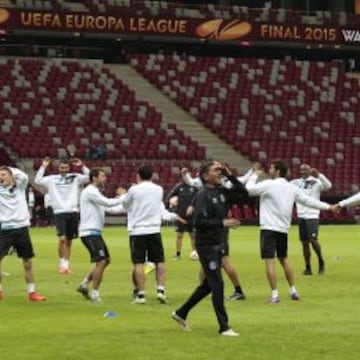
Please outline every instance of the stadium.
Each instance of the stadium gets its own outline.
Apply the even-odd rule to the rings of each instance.
[[[72,172],[81,174],[83,163],[90,169],[101,167],[108,175],[104,195],[113,199],[120,187],[128,189],[135,183],[138,169],[144,165],[153,167],[153,182],[164,188],[164,201],[182,177],[184,167],[194,179],[201,165],[213,159],[229,164],[231,171],[240,178],[257,163],[266,170],[275,158],[287,163],[289,180],[302,178],[301,164],[309,164],[316,176],[325,175],[332,185],[320,194],[322,201],[333,205],[360,192],[360,125],[357,119],[360,109],[359,43],[360,1],[285,0],[155,1],[109,0],[0,0],[0,165],[15,167],[25,172],[34,191],[30,232],[36,255],[34,261],[37,289],[47,297],[45,302],[31,303],[24,296],[23,270],[15,253],[7,255],[0,264],[5,297],[0,301],[1,359],[91,359],[95,358],[174,359],[242,358],[247,359],[286,359],[291,358],[355,359],[360,349],[356,339],[360,334],[358,297],[360,290],[357,279],[359,209],[355,206],[343,207],[337,211],[320,211],[320,239],[327,272],[318,276],[316,253],[312,254],[313,276],[304,276],[304,250],[298,234],[298,212],[293,208],[288,251],[301,301],[290,301],[284,276],[278,264],[280,304],[265,304],[269,289],[259,254],[259,197],[251,197],[235,209],[242,225],[230,232],[231,262],[238,272],[246,295],[246,301],[225,301],[231,325],[241,335],[233,339],[219,338],[210,296],[189,314],[190,333],[182,332],[170,316],[188,297],[198,281],[199,262],[190,258],[191,245],[185,234],[181,261],[174,261],[176,235],[174,221],[164,221],[161,230],[165,254],[167,305],[156,302],[156,284],[154,273],[146,274],[147,302],[143,307],[132,304],[132,269],[125,213],[106,214],[104,236],[112,258],[101,287],[101,303],[86,302],[75,290],[89,269],[89,255],[80,240],[74,240],[71,256],[72,274],[57,274],[57,238],[53,220],[44,203],[45,188],[36,184],[36,175],[47,157],[46,175],[57,174],[59,160],[70,160]],[[226,300],[232,291],[231,280],[224,274]]]

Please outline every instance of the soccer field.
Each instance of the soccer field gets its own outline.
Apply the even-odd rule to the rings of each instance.
[[[237,359],[358,359],[360,352],[360,291],[359,272],[360,250],[360,227],[355,225],[347,226],[321,226],[320,237],[326,262],[326,276],[302,276],[303,263],[300,243],[297,239],[297,227],[291,229],[289,244],[289,258],[296,275],[296,282],[301,298],[300,302],[291,301],[282,271],[278,265],[279,288],[281,300],[280,304],[264,304],[270,293],[265,276],[263,262],[259,259],[258,228],[245,226],[231,232],[231,259],[239,274],[247,297],[245,301],[226,302],[231,326],[241,334],[238,338],[227,338],[217,335],[217,324],[209,296],[190,313],[188,318],[192,331],[184,334],[171,318],[171,312],[189,296],[197,283],[199,264],[189,259],[189,239],[185,238],[182,260],[176,262],[171,260],[175,245],[175,233],[172,227],[163,227],[163,237],[167,260],[167,285],[168,305],[160,305],[155,297],[155,282],[153,273],[147,277],[147,305],[131,305],[132,287],[127,234],[124,227],[107,227],[104,233],[113,260],[106,272],[101,289],[102,303],[94,304],[83,299],[74,289],[90,268],[88,254],[80,241],[76,240],[73,246],[72,265],[75,274],[67,277],[57,274],[57,242],[54,229],[32,229],[32,237],[36,253],[35,262],[37,290],[48,297],[44,303],[32,303],[27,300],[21,262],[14,256],[9,256],[3,260],[2,270],[11,274],[2,281],[7,298],[0,302],[0,360],[47,360],[132,359],[136,360]],[[233,288],[226,277],[225,295],[231,295]],[[107,311],[117,312],[117,317],[107,319],[102,315]],[[313,270],[318,268],[313,258]]]

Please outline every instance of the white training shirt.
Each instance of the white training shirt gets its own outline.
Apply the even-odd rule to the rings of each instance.
[[[326,176],[320,173],[318,178],[311,176],[305,179],[304,178],[300,178],[292,180],[291,183],[300,188],[303,192],[309,196],[319,200],[320,198],[321,191],[327,190],[331,188],[332,184],[329,179],[326,178]],[[299,203],[296,203],[297,214],[298,218],[309,219],[318,219],[319,217],[320,211],[317,209],[310,208]]]
[[[12,172],[15,183],[15,186],[6,186],[0,185],[0,219],[1,227],[3,230],[20,228],[30,226],[30,218],[26,196],[26,191],[28,183],[28,175],[16,168],[10,168]]]
[[[131,187],[127,194],[121,196],[120,198],[124,200],[123,204],[124,208],[128,215],[128,230],[131,235],[143,235],[160,233],[161,222],[164,215],[163,206],[163,188],[151,181],[143,181]],[[170,213],[168,220],[175,220],[177,215],[174,213]]]
[[[119,198],[108,198],[101,194],[100,190],[94,185],[90,184],[81,192],[80,201],[80,216],[79,235],[82,236],[96,235],[100,235],[104,225],[105,211],[109,208],[114,207],[121,204],[123,200]]]
[[[313,207],[322,210],[328,210],[330,205],[308,196],[294,185],[290,183],[284,178],[270,179],[257,183],[258,176],[254,173],[250,178],[246,185],[246,188],[251,196],[260,196],[260,228],[264,230],[270,230],[283,233],[287,233],[290,227],[293,207],[295,201],[307,206]]]
[[[52,206],[54,214],[77,212],[79,211],[79,196],[81,187],[85,184],[89,182],[89,174],[90,170],[84,166],[82,167],[83,174],[73,173],[69,173],[64,176],[59,174],[55,175],[44,176],[46,170],[44,166],[41,166],[38,171],[35,178],[35,183],[45,187],[50,196]]]
[[[360,204],[360,192],[356,194],[339,202],[339,203],[341,207],[355,206],[359,204]]]

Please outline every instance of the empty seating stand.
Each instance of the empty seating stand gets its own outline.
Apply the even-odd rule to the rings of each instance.
[[[157,175],[160,181],[168,187],[179,180],[180,166],[189,166],[191,161],[204,159],[205,149],[172,124],[168,125],[162,121],[162,116],[148,102],[136,100],[135,94],[98,61],[39,60],[29,59],[0,59],[0,78],[0,141],[9,147],[21,158],[31,158],[40,159],[46,156],[57,158],[67,156],[67,146],[73,144],[77,150],[75,155],[84,158],[91,145],[106,144],[106,157],[110,163],[106,165],[116,174],[114,181],[130,183],[135,181],[134,166],[146,160],[153,161],[161,161],[164,165],[159,167]],[[109,190],[113,191],[116,184],[112,182]],[[118,166],[117,161],[124,162],[125,166]]]
[[[359,80],[346,74],[342,62],[288,61],[258,59],[203,57],[155,54],[149,55],[140,54],[129,57],[130,64],[141,74],[222,139],[252,160],[266,162],[270,159],[281,157],[286,160],[291,168],[293,177],[298,176],[299,165],[303,162],[309,163],[323,172],[333,181],[334,186],[331,193],[335,195],[350,194],[358,189],[360,171],[360,123],[355,121],[358,116],[360,108],[360,91]]]

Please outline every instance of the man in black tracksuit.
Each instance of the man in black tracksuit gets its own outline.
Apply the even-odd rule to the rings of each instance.
[[[227,314],[224,305],[224,285],[221,273],[222,253],[222,246],[224,239],[226,228],[237,228],[240,224],[240,220],[233,218],[227,218],[227,214],[230,206],[236,203],[247,194],[245,187],[233,176],[227,167],[219,166],[219,162],[210,162],[201,167],[200,172],[200,177],[204,185],[198,192],[195,198],[194,207],[195,244],[206,278],[185,303],[172,314],[173,319],[176,320],[184,331],[189,331],[186,319],[189,312],[194,306],[211,292],[213,305],[219,325],[219,333],[225,336],[236,336],[239,335],[229,327]],[[230,190],[221,186],[221,179],[224,175],[232,182],[233,186]]]

